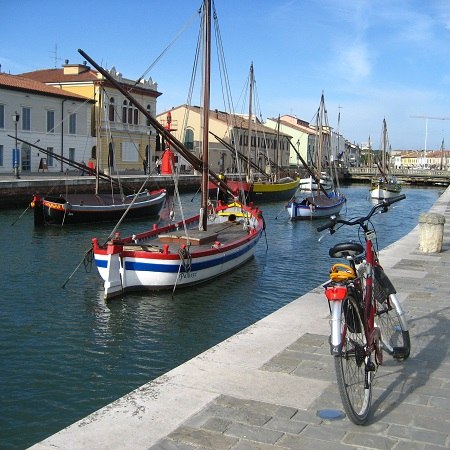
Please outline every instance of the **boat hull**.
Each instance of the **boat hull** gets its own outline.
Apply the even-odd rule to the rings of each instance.
[[[93,240],[93,249],[95,261],[100,275],[104,281],[104,298],[108,299],[131,291],[164,290],[190,286],[203,283],[237,268],[254,256],[255,247],[261,236],[264,226],[262,217],[256,208],[248,208],[234,203],[225,207],[218,207],[218,215],[209,221],[208,232],[199,232],[195,227],[198,223],[199,216],[189,219],[189,234],[201,237],[196,244],[187,245],[187,237],[181,223],[153,230],[136,236],[133,243],[131,237],[118,241],[113,240],[101,247],[97,240]],[[241,218],[241,223],[229,224],[228,217],[233,214]]]
[[[80,194],[71,196],[49,197],[42,198],[40,206],[34,200],[35,215],[40,215],[39,220],[34,219],[36,224],[42,223],[52,225],[73,224],[112,221],[118,221],[124,214],[127,210],[126,219],[133,219],[158,216],[167,196],[165,188],[158,191],[146,192],[137,195],[133,203],[134,196],[126,196],[124,202],[118,195],[113,200],[111,196],[103,195],[105,196],[85,194]]]
[[[400,194],[401,190],[401,186],[396,183],[375,182],[377,183],[372,183],[370,191],[370,198],[380,200],[396,197]]]
[[[238,196],[243,196],[247,202],[254,202],[258,204],[266,202],[279,201],[286,201],[291,199],[297,190],[300,180],[294,180],[290,178],[286,178],[285,180],[280,180],[280,182],[254,182],[254,183],[235,181],[232,180],[226,181],[231,190]],[[210,185],[210,195],[214,197],[218,189]]]
[[[290,220],[314,219],[328,217],[339,214],[346,201],[345,197],[339,194],[335,194],[328,198],[325,198],[325,201],[320,201],[312,202],[306,199],[300,202],[293,201],[288,203],[286,207]]]
[[[312,176],[300,179],[298,190],[304,193],[312,193],[318,191],[318,186],[316,181]],[[325,174],[323,174],[319,181],[321,187],[326,191],[331,191],[333,188],[333,184],[331,179]]]

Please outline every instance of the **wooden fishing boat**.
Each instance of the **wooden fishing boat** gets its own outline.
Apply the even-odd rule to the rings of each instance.
[[[167,194],[165,189],[150,191],[146,190],[137,194],[122,196],[118,194],[67,194],[56,196],[48,195],[44,197],[34,195],[31,206],[34,208],[35,222],[37,226],[44,224],[55,225],[73,224],[112,221],[116,222],[123,217],[127,219],[146,218],[158,216],[164,204]]]
[[[56,195],[34,195],[30,205],[34,211],[34,226],[53,225],[61,225],[113,221],[141,218],[149,218],[158,216],[165,203],[167,195],[166,189],[158,189],[150,191],[142,188],[135,194],[135,188],[117,179],[100,171],[98,167],[94,169],[55,153],[50,153],[53,158],[74,168],[85,174],[95,176],[95,186],[92,193],[68,193]],[[46,149],[21,139],[18,140],[49,156],[50,152]],[[100,191],[100,184],[102,180],[108,182],[108,193]],[[120,192],[125,190],[134,193],[126,195]]]
[[[305,162],[301,159],[315,183],[316,190],[312,190],[310,194],[306,196],[299,191],[300,200],[296,196],[286,205],[286,209],[289,216],[290,220],[323,218],[338,214],[346,202],[345,196],[339,192],[334,183],[337,178],[332,170],[331,159],[330,130],[328,122],[323,92],[316,118],[316,125],[315,164],[314,169],[307,166]],[[326,189],[320,179],[326,179],[330,184],[330,189]]]
[[[154,128],[171,144],[171,148],[182,155],[194,168],[202,172],[200,213],[193,217],[163,226],[155,226],[151,229],[128,237],[121,237],[119,233],[115,233],[102,244],[97,238],[93,238],[93,253],[99,273],[104,281],[104,297],[109,298],[131,291],[171,289],[189,286],[205,282],[237,268],[253,257],[255,249],[265,227],[261,211],[255,207],[246,205],[236,200],[225,204],[219,202],[215,206],[208,198],[208,186],[210,179],[232,194],[226,184],[208,166],[208,149],[209,119],[208,114],[203,114],[203,145],[202,160],[200,160],[154,118],[148,112],[129,92],[116,85],[117,89],[135,105],[146,117]],[[210,95],[210,68],[211,0],[204,0],[202,8],[203,35],[206,40],[204,46],[204,63],[198,66],[203,68],[203,109],[209,111]],[[87,60],[113,84],[115,80],[80,49],[80,54]]]
[[[338,215],[346,201],[346,198],[341,194],[336,193],[333,191],[327,194],[307,196],[299,201],[294,200],[288,203],[286,207],[288,213],[291,220],[302,219],[309,219],[329,217],[332,215]]]

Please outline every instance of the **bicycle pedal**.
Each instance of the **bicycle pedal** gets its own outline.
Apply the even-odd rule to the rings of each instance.
[[[393,351],[392,355],[394,359],[403,359],[408,357],[409,355],[409,351],[407,347],[393,347]]]

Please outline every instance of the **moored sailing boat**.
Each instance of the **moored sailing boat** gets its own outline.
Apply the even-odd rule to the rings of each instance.
[[[334,186],[334,174],[332,170],[331,161],[330,128],[329,129],[324,99],[324,95],[322,93],[319,109],[316,116],[316,126],[315,163],[315,170],[307,168],[315,182],[316,190],[311,192],[312,193],[298,200],[294,197],[286,206],[290,220],[305,219],[311,219],[328,217],[339,213],[346,201],[345,196],[340,193]],[[324,171],[328,180],[333,183],[330,190],[325,189],[320,180],[323,176]]]
[[[247,202],[252,201],[258,203],[273,201],[285,201],[290,199],[296,191],[299,184],[299,179],[295,179],[286,174],[282,175],[282,168],[279,162],[281,143],[280,135],[274,140],[273,159],[269,153],[270,144],[261,130],[265,128],[257,121],[253,109],[255,83],[253,63],[251,64],[248,81],[249,92],[248,119],[240,121],[243,127],[247,128],[246,144],[247,143],[246,149],[238,151],[229,145],[218,136],[214,135],[228,150],[238,154],[238,157],[245,169],[245,179],[237,180],[227,180],[227,183],[234,192],[239,194],[244,197]],[[258,147],[258,142],[264,142],[265,154],[263,154]],[[265,164],[260,162],[265,160]]]
[[[386,120],[384,117],[383,121],[382,138],[381,161],[377,161],[377,166],[380,173],[378,177],[371,180],[370,195],[372,199],[385,199],[398,196],[401,190],[401,186],[398,182],[395,176],[391,175],[389,172],[389,162],[387,161],[389,144]]]
[[[147,118],[152,125],[166,140],[170,140],[173,149],[178,152],[192,164],[194,168],[202,173],[200,213],[188,219],[142,232],[122,239],[118,233],[110,237],[104,245],[97,238],[93,238],[93,252],[98,271],[104,282],[104,297],[108,298],[122,294],[128,291],[172,289],[202,283],[240,266],[251,258],[264,229],[262,214],[256,207],[249,207],[237,200],[227,204],[219,202],[215,207],[208,199],[208,185],[210,177],[224,189],[230,189],[208,167],[208,151],[209,115],[204,113],[203,126],[203,149],[201,161],[156,120],[126,91],[117,87]],[[204,0],[202,9],[203,15],[204,57],[203,72],[203,111],[209,111],[210,83],[211,0]],[[87,55],[82,51],[78,51],[108,79],[107,72],[100,67]]]
[[[55,159],[80,171],[80,173],[95,176],[95,187],[91,193],[71,193],[67,192],[58,194],[34,195],[31,204],[34,211],[34,226],[53,225],[59,225],[114,221],[116,222],[121,219],[149,218],[158,216],[165,202],[167,194],[166,189],[157,189],[150,191],[142,187],[136,194],[135,189],[116,178],[101,172],[98,166],[94,170],[82,164],[21,139],[16,139]],[[108,192],[100,192],[100,184],[101,180],[108,182]],[[124,190],[131,193],[125,195]]]

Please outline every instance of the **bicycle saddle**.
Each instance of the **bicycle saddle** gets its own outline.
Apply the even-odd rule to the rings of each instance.
[[[358,243],[350,242],[345,243],[339,243],[332,247],[329,251],[329,256],[335,258],[344,258],[348,256],[355,256],[363,253],[364,249],[362,245]]]

